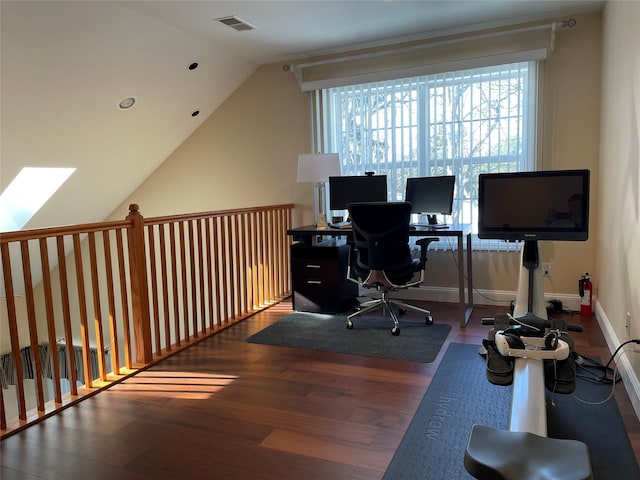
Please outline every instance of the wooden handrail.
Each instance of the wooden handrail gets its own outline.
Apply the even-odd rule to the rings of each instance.
[[[291,225],[293,204],[287,204],[146,218],[141,215],[138,205],[132,204],[125,220],[25,230],[0,234],[3,291],[0,300],[0,328],[11,344],[3,345],[3,361],[11,363],[10,390],[0,391],[0,430],[3,438],[63,409],[208,336],[212,335],[290,295],[289,242],[286,232]],[[65,358],[59,358],[58,351],[64,346]],[[78,385],[78,374],[82,375],[82,385]],[[74,354],[80,345],[82,354]]]

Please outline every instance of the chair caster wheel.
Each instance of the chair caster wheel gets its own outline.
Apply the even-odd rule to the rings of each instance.
[[[426,316],[426,320],[425,320],[427,325],[433,325],[433,319],[431,315],[427,315],[429,316]]]
[[[400,315],[402,315],[406,314],[406,309],[402,308],[399,308],[398,311]]]
[[[351,320],[347,320],[346,325],[347,329],[353,329],[353,324]]]
[[[398,336],[400,333],[400,328],[398,326],[394,326],[391,330],[391,334],[394,336]]]

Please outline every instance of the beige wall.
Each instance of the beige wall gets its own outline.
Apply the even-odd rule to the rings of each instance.
[[[601,55],[601,14],[576,16],[577,24],[573,29],[558,28],[555,47],[542,67],[543,93],[541,116],[542,123],[540,157],[543,169],[562,169],[589,168],[592,176],[591,193],[592,206],[591,210],[590,237],[587,242],[540,242],[541,261],[552,263],[552,275],[545,279],[544,291],[547,296],[573,297],[574,303],[578,301],[577,283],[580,276],[587,272],[597,279],[596,248],[599,238],[597,225],[598,211],[594,206],[598,201],[598,170],[600,123]],[[485,291],[490,299],[506,299],[516,289],[520,260],[519,253],[508,253],[476,252],[473,258],[473,275],[475,287]],[[444,252],[430,255],[429,274],[426,283],[441,286],[452,287],[456,285],[455,270],[451,269],[452,256]],[[476,296],[477,303],[486,303],[488,299]]]
[[[542,142],[540,154],[543,169],[589,168],[593,174],[591,193],[593,201],[597,201],[597,183],[599,132],[601,51],[601,14],[577,16],[577,26],[572,29],[558,29],[555,50],[551,52],[542,69],[543,93],[541,116],[541,127]],[[597,277],[595,254],[598,237],[595,225],[597,211],[592,209],[592,224],[589,242],[540,242],[541,261],[552,263],[552,275],[545,280],[544,292],[549,296],[573,297],[574,304],[578,301],[577,280],[585,271]],[[473,258],[473,275],[475,287],[486,292],[488,298],[476,296],[477,303],[487,303],[494,299],[503,301],[512,297],[517,285],[520,258],[518,253],[475,252]],[[457,281],[454,260],[450,252],[436,252],[430,254],[429,270],[426,279],[426,285],[453,288],[457,286]]]
[[[279,65],[268,65],[258,69],[142,184],[114,211],[109,219],[120,219],[127,215],[129,203],[138,203],[145,217],[307,201],[307,193],[311,191],[310,185],[296,185],[297,154],[309,151],[309,128],[308,97],[299,90],[294,75],[283,71]]]
[[[640,338],[640,49],[640,2],[607,2],[604,17],[602,96],[602,130],[600,154],[599,180],[600,200],[597,205],[599,221],[597,227],[601,233],[597,248],[597,272],[598,308],[596,312],[611,348],[631,338]],[[631,353],[620,360],[631,362],[635,373],[626,385],[635,389],[636,411],[640,416],[640,383],[640,356]],[[631,317],[630,331],[626,327],[627,311]]]
[[[591,170],[591,200],[589,240],[585,242],[541,242],[541,261],[552,263],[552,275],[545,283],[545,292],[554,292],[578,294],[577,281],[586,272],[598,279],[595,257],[596,246],[599,240],[597,221],[598,183],[598,176],[601,70],[601,14],[576,17],[577,25],[574,29],[558,28],[556,48],[547,61],[545,72],[545,88],[542,165],[545,170],[587,168]]]
[[[297,153],[309,151],[309,102],[306,94],[301,93],[294,76],[283,72],[280,65],[268,65],[259,69],[182,145],[114,212],[112,218],[121,218],[126,215],[128,203],[139,203],[143,215],[150,216],[279,203],[294,202],[298,208],[293,223],[299,225],[311,222],[311,186],[295,184]],[[543,163],[546,169],[590,168],[597,183],[599,124],[601,15],[577,16],[577,26],[572,30],[558,29],[555,52],[550,54],[544,69],[545,90]],[[596,229],[592,227],[590,241],[583,243],[546,242],[542,247],[542,261],[552,262],[552,278],[545,280],[545,292],[577,296],[577,279],[587,271],[597,277],[595,262]],[[474,254],[474,277],[476,288],[512,292],[516,289],[519,257],[516,253],[479,253]],[[450,288],[458,286],[451,252],[434,252],[431,256],[427,285]],[[591,193],[597,201],[597,187]]]

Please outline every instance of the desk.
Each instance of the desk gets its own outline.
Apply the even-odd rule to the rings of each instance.
[[[462,225],[460,226],[452,226],[446,229],[436,229],[429,227],[419,227],[410,231],[410,236],[427,237],[457,237],[457,244],[458,285],[459,295],[459,318],[461,327],[466,327],[473,309],[472,255],[471,230],[471,225]],[[294,241],[303,246],[315,246],[326,237],[333,238],[351,235],[351,229],[347,228],[317,227],[310,225],[287,230],[287,234],[291,236]],[[466,268],[468,299],[465,298],[465,276],[464,241],[466,236]]]

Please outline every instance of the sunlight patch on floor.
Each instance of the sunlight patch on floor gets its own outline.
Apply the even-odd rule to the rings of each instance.
[[[120,393],[125,393],[131,396],[144,396],[153,395],[164,397],[183,399],[206,399],[234,381],[239,377],[230,375],[172,371],[161,371],[153,370],[140,373],[120,384],[114,386],[109,390]]]

